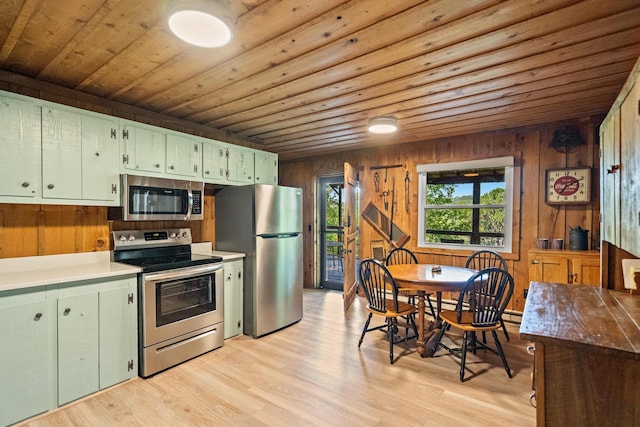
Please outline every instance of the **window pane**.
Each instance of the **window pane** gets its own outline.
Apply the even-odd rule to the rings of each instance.
[[[504,209],[500,208],[490,209],[484,208],[480,210],[480,216],[479,231],[482,233],[504,233]]]
[[[473,204],[473,184],[469,183],[457,184],[449,183],[451,184],[427,184],[427,204],[434,205],[459,204]]]
[[[426,220],[425,222],[427,230],[460,231],[472,232],[472,209],[428,209],[426,212]]]
[[[505,204],[505,182],[488,182],[486,183],[480,183],[480,204]]]

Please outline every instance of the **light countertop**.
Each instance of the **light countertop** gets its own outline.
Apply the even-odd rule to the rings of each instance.
[[[207,255],[219,256],[223,258],[223,261],[228,261],[236,259],[241,259],[245,257],[244,253],[233,252],[221,251],[212,250],[212,246],[211,242],[203,242],[201,243],[195,243],[191,245],[192,251],[193,253]]]
[[[110,252],[105,251],[93,252],[71,254],[36,256],[0,259],[0,292],[4,291],[86,280],[97,279],[130,275],[134,275],[141,271],[140,267],[111,262],[110,257]]]
[[[8,258],[0,259],[0,292],[19,289],[88,280],[130,275],[134,275],[141,271],[140,267],[119,263],[111,262],[109,251],[82,253]],[[211,242],[192,244],[192,253],[219,256],[225,261],[244,258],[245,254],[232,252],[218,251],[213,251]]]

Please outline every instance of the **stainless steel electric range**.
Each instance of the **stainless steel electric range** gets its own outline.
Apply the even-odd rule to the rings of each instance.
[[[139,327],[139,376],[146,377],[221,346],[224,342],[223,319],[223,289],[222,258],[191,253],[192,236],[189,228],[182,229],[113,231],[114,246],[112,261],[139,266],[143,270],[138,275]]]

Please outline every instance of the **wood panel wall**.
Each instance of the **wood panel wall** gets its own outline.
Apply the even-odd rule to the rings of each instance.
[[[213,194],[205,194],[204,206],[206,219],[201,221],[179,221],[137,222],[107,221],[107,207],[15,204],[0,204],[0,258],[76,253],[98,251],[110,251],[113,246],[111,231],[174,228],[191,228],[193,242],[214,241],[214,222],[215,210]]]
[[[510,155],[514,156],[516,163],[516,188],[520,191],[514,211],[514,238],[513,253],[505,255],[510,270],[514,276],[516,288],[511,308],[521,312],[524,306],[524,289],[529,288],[527,251],[535,245],[537,237],[564,238],[567,243],[569,226],[579,226],[590,231],[591,249],[599,249],[599,199],[598,188],[599,147],[596,139],[597,129],[602,118],[588,118],[516,130],[482,134],[424,142],[419,144],[388,145],[375,149],[347,152],[338,155],[313,158],[279,164],[279,184],[300,187],[304,190],[304,240],[305,287],[316,287],[319,282],[318,248],[319,238],[319,220],[315,212],[318,177],[342,174],[343,162],[348,162],[360,171],[361,209],[371,201],[384,211],[382,191],[391,189],[395,180],[394,222],[412,237],[405,246],[417,253],[420,262],[462,266],[470,251],[432,250],[417,247],[417,206],[418,198],[416,165],[425,163],[462,161]],[[545,203],[544,182],[546,169],[589,165],[593,170],[593,190],[591,203],[587,205],[567,206],[550,206]],[[579,130],[584,144],[572,153],[560,153],[549,147],[554,131],[571,126]],[[366,222],[360,221],[360,258],[371,256],[370,240],[380,238]],[[410,179],[409,198],[409,213],[405,208],[404,177],[408,170]],[[373,177],[376,170],[380,175],[380,192],[376,192]],[[401,164],[400,168],[371,170],[370,167]]]

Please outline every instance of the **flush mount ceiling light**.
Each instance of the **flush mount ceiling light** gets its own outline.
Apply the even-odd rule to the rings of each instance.
[[[397,130],[397,119],[393,116],[382,116],[370,119],[368,129],[369,132],[379,134],[383,134],[392,133]]]
[[[231,40],[232,36],[228,12],[220,0],[169,0],[167,5],[168,21],[169,28],[177,37],[190,44],[201,47],[210,48],[219,47],[225,45]]]

